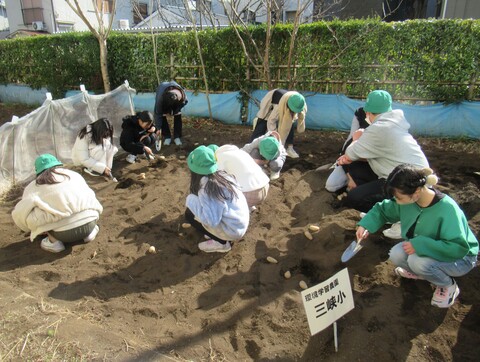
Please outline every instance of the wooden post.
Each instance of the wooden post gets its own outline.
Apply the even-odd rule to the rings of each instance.
[[[476,85],[475,87],[476,79],[476,74],[472,74],[470,78],[469,89],[468,88],[467,100],[472,101],[474,97],[474,92]]]
[[[176,74],[175,73],[174,54],[173,53],[170,53],[170,67],[169,65],[170,71],[170,80],[176,79],[175,78]]]

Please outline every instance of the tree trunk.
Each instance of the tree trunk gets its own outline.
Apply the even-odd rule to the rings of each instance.
[[[100,49],[100,63],[103,83],[104,85],[104,92],[107,93],[111,91],[111,89],[108,70],[107,53],[107,41],[106,39],[98,38],[99,45]]]

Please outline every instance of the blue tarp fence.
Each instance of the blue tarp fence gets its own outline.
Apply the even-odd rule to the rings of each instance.
[[[480,138],[480,102],[464,102],[452,104],[410,105],[394,102],[393,108],[403,110],[407,119],[411,125],[410,133],[421,136],[444,137],[461,137]],[[342,95],[319,94],[311,92],[301,92],[305,95],[308,108],[306,123],[308,129],[327,129],[349,131],[354,111],[364,105],[364,101],[354,100]],[[210,94],[210,102],[212,113],[215,119],[227,124],[242,124],[242,103],[240,92],[232,92],[220,94]],[[13,85],[0,86],[0,101],[31,104],[40,98],[39,105],[43,102],[46,90],[32,90],[28,87]],[[187,92],[189,102],[182,111],[185,116],[192,117],[209,118],[208,104],[205,93],[197,93]],[[153,112],[154,108],[155,93],[138,93],[133,98],[135,110],[148,110]],[[250,125],[258,110],[258,105],[267,91],[263,90],[258,90],[251,93],[251,97],[248,103],[248,107],[246,123]],[[67,96],[76,93],[70,91]]]

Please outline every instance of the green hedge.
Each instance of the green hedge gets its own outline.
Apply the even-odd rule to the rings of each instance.
[[[417,20],[398,23],[386,23],[376,19],[363,20],[333,21],[302,25],[298,32],[293,61],[295,68],[294,76],[288,77],[287,58],[292,29],[292,24],[274,25],[269,60],[270,72],[274,87],[290,87],[301,90],[328,93],[343,93],[349,96],[363,98],[371,89],[380,88],[389,90],[396,99],[418,98],[435,100],[458,101],[466,99],[480,99],[477,77],[480,49],[480,20]],[[64,35],[42,36],[0,41],[0,83],[24,83],[36,88],[44,86],[57,95],[82,83],[90,90],[102,92],[97,40],[89,33],[69,33]],[[159,77],[161,81],[175,78],[188,89],[197,90],[204,88],[194,32],[176,32],[151,34],[129,34],[117,32],[108,38],[109,69],[112,89],[127,79],[137,91],[153,92],[158,83],[153,55],[155,42]],[[267,87],[262,78],[246,60],[233,28],[220,30],[206,30],[198,33],[210,91],[250,90]],[[249,33],[263,53],[265,46],[265,24],[244,30],[239,29],[251,54],[256,54],[248,38]],[[261,64],[261,57],[254,62]]]

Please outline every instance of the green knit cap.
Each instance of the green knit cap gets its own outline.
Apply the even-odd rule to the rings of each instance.
[[[260,141],[259,145],[259,149],[261,156],[268,160],[272,160],[273,159],[277,156],[279,149],[279,141],[274,137],[269,136],[271,137],[267,137]]]
[[[376,90],[369,93],[367,97],[366,103],[364,107],[364,112],[369,112],[375,114],[379,114],[392,111],[392,98],[390,94],[386,91],[382,90]]]
[[[287,104],[288,108],[295,113],[299,113],[303,111],[305,104],[305,98],[299,93],[295,93],[288,97]]]
[[[207,175],[212,174],[217,171],[218,168],[215,157],[214,152],[212,149],[202,145],[193,150],[189,155],[187,161],[190,170],[195,173],[202,175]]]
[[[56,157],[50,154],[43,154],[39,156],[38,156],[35,161],[35,169],[37,177],[40,174],[44,171],[55,166],[61,166],[62,164]]]

